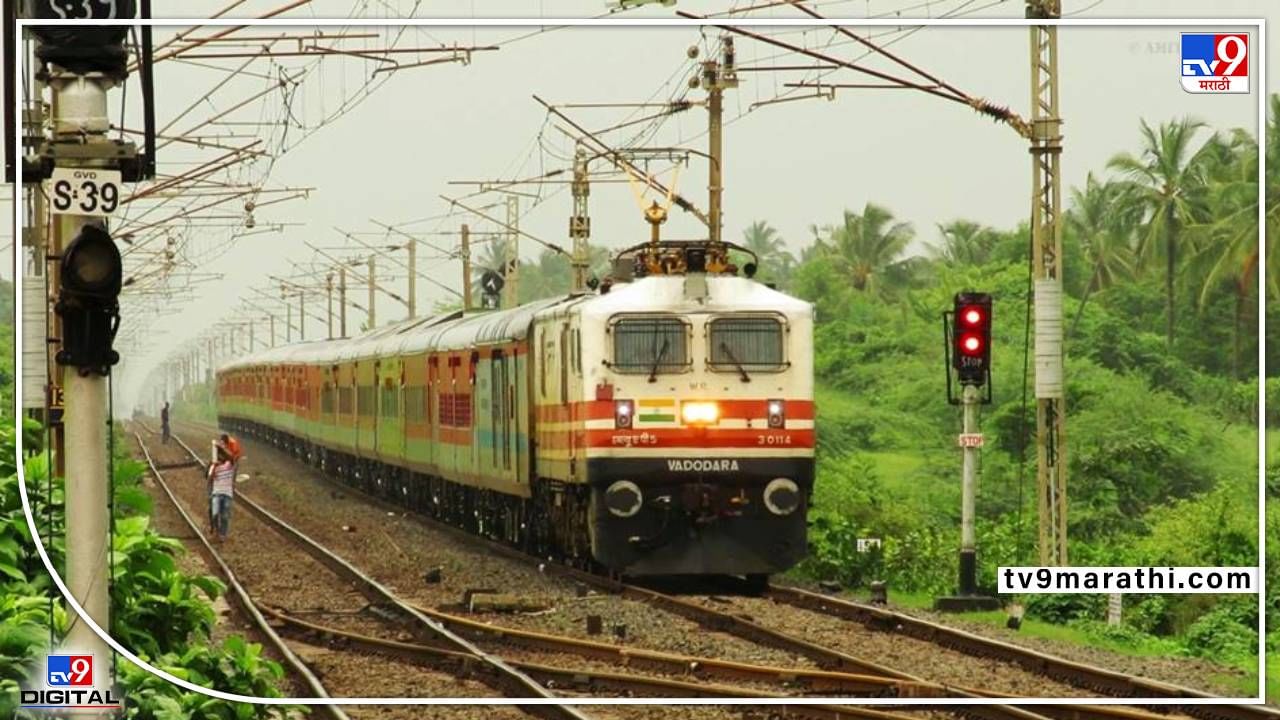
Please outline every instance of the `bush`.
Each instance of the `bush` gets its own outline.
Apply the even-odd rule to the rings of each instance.
[[[1204,614],[1189,627],[1185,634],[1185,644],[1189,653],[1197,656],[1248,662],[1257,655],[1258,639],[1256,617],[1251,626],[1241,623],[1239,610],[1227,603]]]
[[[1025,607],[1027,616],[1053,623],[1066,624],[1072,621],[1095,621],[1105,616],[1107,599],[1105,595],[1083,593],[1072,593],[1058,594],[1034,594],[1028,597]]]
[[[219,649],[201,645],[191,647],[180,653],[167,653],[154,659],[153,664],[178,677],[196,684],[242,695],[273,698],[281,696],[278,686],[284,672],[279,664],[263,657],[261,645],[234,636],[226,639]],[[129,702],[125,717],[137,720],[240,720],[283,717],[305,711],[302,707],[281,705],[235,704],[183,689],[125,662],[122,666],[121,687]]]
[[[215,616],[210,601],[224,591],[221,583],[210,577],[188,575],[177,568],[173,558],[183,549],[178,541],[159,536],[148,526],[149,498],[139,485],[143,466],[120,456],[116,458],[116,533],[112,549],[115,571],[112,589],[113,635],[140,656],[152,657],[173,674],[225,690],[264,697],[279,697],[278,683],[283,674],[278,664],[261,658],[261,648],[238,637],[228,638],[218,650],[207,647]],[[29,550],[32,543],[18,492],[18,478],[11,464],[0,478],[0,717],[12,717],[19,701],[18,686],[39,668],[41,654],[50,646],[50,637],[63,637],[69,626],[68,617],[37,554]],[[120,663],[121,683],[126,692],[127,718],[235,720],[282,716],[290,708],[237,704],[182,691],[128,663]],[[26,460],[28,490],[42,535],[51,526],[54,539],[45,541],[55,566],[63,568],[65,524],[61,479],[48,480],[46,458],[40,454]],[[12,423],[0,423],[0,458],[14,458]]]

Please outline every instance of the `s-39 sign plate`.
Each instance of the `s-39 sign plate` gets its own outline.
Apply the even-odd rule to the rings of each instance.
[[[47,187],[49,206],[53,214],[60,215],[66,214],[108,217],[120,207],[122,178],[120,171],[94,168],[54,168]]]
[[[984,446],[984,436],[980,433],[962,433],[957,436],[957,445],[962,448],[978,448]]]

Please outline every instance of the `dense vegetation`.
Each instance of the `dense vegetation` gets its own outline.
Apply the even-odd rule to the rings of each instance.
[[[216,644],[210,638],[216,619],[212,603],[225,589],[215,578],[187,573],[175,563],[183,549],[180,541],[162,537],[149,527],[150,497],[141,485],[144,466],[130,459],[120,447],[115,448],[113,505],[116,517],[112,547],[112,634],[132,651],[156,665],[196,683],[249,695],[280,697],[281,666],[261,656],[262,647],[233,635]],[[0,408],[0,717],[23,717],[17,710],[19,685],[41,676],[44,652],[66,634],[72,620],[34,548],[19,494],[14,434],[18,429],[11,414],[13,386],[13,307],[8,282],[0,292],[0,394],[4,404]],[[230,703],[180,689],[120,659],[119,685],[125,697],[127,717],[142,720],[239,720],[283,716],[290,708]],[[24,459],[27,488],[44,542],[56,567],[63,569],[65,521],[62,480],[48,477],[48,455],[37,452]],[[26,450],[41,448],[42,428],[29,419],[22,428]]]
[[[280,665],[261,656],[262,647],[231,635],[219,645],[212,642],[211,635],[216,619],[211,603],[225,590],[221,582],[211,577],[190,574],[177,566],[176,557],[184,551],[179,541],[161,536],[149,527],[150,497],[140,484],[144,466],[127,458],[122,448],[116,448],[113,498],[116,518],[112,548],[112,635],[134,652],[158,666],[196,683],[245,694],[279,698]],[[32,543],[20,500],[14,456],[13,424],[7,421],[0,431],[0,650],[0,715],[8,717],[15,712],[19,685],[40,674],[44,651],[66,633],[71,620]],[[282,708],[234,704],[179,689],[122,660],[119,664],[119,680],[129,718],[225,720],[274,717],[283,713]],[[62,481],[48,476],[47,454],[37,454],[25,460],[26,487],[52,562],[63,571],[65,522]],[[24,445],[38,448],[41,429],[28,421]]]
[[[1214,130],[1189,118],[1138,127],[1133,145],[1070,192],[1063,236],[1067,330],[1070,561],[1078,565],[1255,565],[1257,549],[1257,444],[1258,302],[1257,143],[1242,130]],[[817,305],[815,351],[818,392],[819,471],[811,533],[813,553],[799,573],[853,587],[881,578],[897,591],[934,595],[954,590],[959,519],[958,411],[945,402],[940,314],[959,290],[989,291],[995,295],[994,402],[982,410],[987,444],[982,453],[978,527],[982,585],[993,588],[996,565],[1038,565],[1033,393],[1026,387],[1030,239],[1028,227],[994,228],[963,218],[942,225],[929,254],[909,254],[919,229],[873,201],[816,225],[797,256],[765,220],[749,225],[741,242],[761,257],[761,278]],[[1255,668],[1257,607],[1253,596],[1127,596],[1123,627],[1107,629],[1100,595],[1028,597],[1028,614],[1121,641]],[[522,300],[561,291],[568,279],[567,261],[549,252],[521,269]],[[1280,548],[1270,543],[1269,627],[1280,628]],[[1271,167],[1279,167],[1276,116],[1280,99],[1272,96],[1266,148]],[[1268,229],[1280,219],[1280,183],[1270,181],[1265,192]],[[1280,300],[1280,263],[1271,262],[1264,293]],[[859,537],[883,538],[883,549],[860,555],[855,546]],[[1280,414],[1280,378],[1267,384],[1271,411]],[[1267,516],[1274,535],[1280,531],[1280,506],[1274,503]],[[1271,465],[1270,495],[1280,494],[1280,465]],[[1274,342],[1267,344],[1271,368],[1280,366]]]

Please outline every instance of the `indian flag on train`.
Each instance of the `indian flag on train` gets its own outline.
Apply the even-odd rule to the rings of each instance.
[[[641,422],[662,423],[660,422],[672,423],[676,422],[676,404],[674,399],[668,398],[638,399],[638,408],[637,419]]]

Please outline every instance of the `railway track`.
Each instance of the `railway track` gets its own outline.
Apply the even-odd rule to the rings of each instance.
[[[306,663],[296,654],[267,621],[247,591],[208,540],[197,528],[195,523],[164,480],[141,438],[135,434],[138,444],[158,486],[168,499],[179,516],[189,527],[199,552],[209,567],[215,570],[226,584],[228,589],[227,597],[251,623],[260,636],[266,640],[293,673],[314,696],[324,698],[332,697],[327,689]],[[337,705],[316,706],[319,712],[332,720],[350,720],[345,711]]]
[[[390,592],[337,557],[315,544],[309,554],[367,597],[400,616],[405,624],[413,624],[420,633],[429,636],[441,645],[452,646],[449,652],[466,657],[468,661],[460,666],[449,662],[450,656],[442,653],[437,658],[442,666],[459,670],[459,674],[479,677],[486,684],[517,697],[553,699],[557,696],[531,678],[497,658],[481,651],[470,643],[400,602]],[[205,537],[203,532],[166,481],[162,471],[163,465],[156,462],[139,434],[135,433],[135,437],[157,484],[198,540],[202,553],[231,589],[239,607],[260,632],[319,697],[331,697],[314,672],[284,640],[266,618],[276,613],[255,600],[238,579],[229,564]],[[516,706],[528,714],[550,720],[587,720],[588,716],[571,706],[551,704],[543,705]],[[170,463],[170,468],[203,469],[200,458],[183,444],[183,449],[192,456],[193,463]],[[269,526],[275,527],[267,516],[259,515],[266,511],[247,502],[237,502]],[[346,718],[346,712],[334,706],[323,706],[332,717]]]
[[[504,544],[485,539],[427,517],[414,516],[425,524],[467,542],[483,544],[488,552],[527,564],[538,564],[542,570],[605,592],[637,600],[663,611],[684,617],[705,627],[811,659],[829,674],[795,674],[795,681],[813,689],[909,697],[1014,698],[1008,693],[931,683],[915,675],[809,641],[725,611],[716,610],[694,601],[559,564],[545,564]],[[976,657],[993,658],[1081,689],[1121,697],[1155,697],[1177,699],[1213,698],[1208,693],[1078,663],[880,608],[784,586],[773,586],[764,595],[775,603],[801,608],[880,629],[888,629]],[[776,673],[780,668],[741,668],[742,664],[698,658],[666,657],[608,645],[485,626],[424,608],[417,609],[474,638],[497,635],[507,640],[566,651],[572,641],[580,644],[573,652],[580,655],[601,654],[630,662],[649,662],[670,667],[676,663],[689,664],[708,677],[730,679]],[[1036,717],[1109,719],[1155,717],[1147,711],[1109,705],[1035,705],[1034,712],[1004,704],[966,707],[966,715],[991,720]],[[1266,707],[1189,705],[1172,708],[1191,716],[1215,720],[1276,720],[1280,714]],[[382,499],[363,496],[379,506],[394,507]],[[1158,711],[1167,712],[1171,706],[1158,706]]]
[[[428,624],[434,644],[403,642],[307,621],[265,603],[253,601],[215,549],[204,540],[199,529],[184,509],[182,515],[194,536],[201,538],[204,551],[216,558],[215,565],[252,610],[250,614],[282,653],[289,649],[280,634],[312,644],[322,641],[328,647],[349,648],[470,676],[490,658],[542,688],[542,697],[550,696],[549,686],[581,693],[608,692],[668,697],[718,697],[752,699],[790,697],[796,689],[808,692],[837,691],[859,696],[948,697],[947,689],[933,684],[902,683],[875,676],[863,676],[789,668],[772,668],[653,652],[608,652],[609,646],[565,637],[500,629],[451,615],[409,605],[372,578],[240,492],[236,503],[361,591],[386,612],[389,608],[405,624]],[[681,673],[702,682],[620,672],[502,659],[476,648],[455,629],[490,639],[499,638],[557,653],[617,661],[625,653],[627,668],[651,668],[670,673]],[[868,708],[827,705],[773,705],[787,716],[825,720],[860,718],[867,720],[908,720],[909,716]],[[181,510],[181,506],[162,476],[164,466],[152,458],[139,434],[134,436],[165,495]],[[788,690],[783,692],[704,682],[711,677],[768,684]],[[173,438],[192,460],[167,465],[171,468],[202,468],[203,460],[175,434]],[[527,706],[535,715],[548,716],[546,709],[566,706]]]

